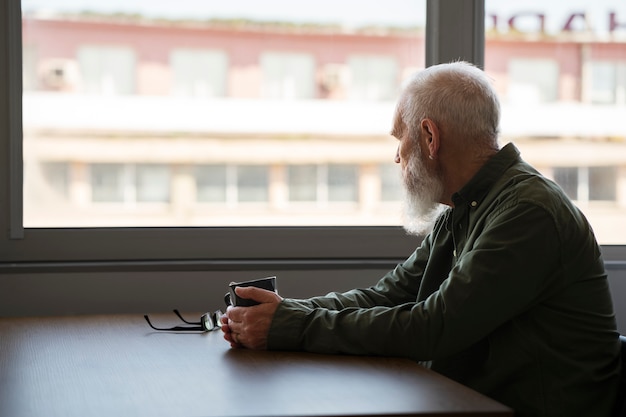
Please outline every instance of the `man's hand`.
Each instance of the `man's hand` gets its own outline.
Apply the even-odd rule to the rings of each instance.
[[[274,292],[254,287],[237,287],[235,290],[237,295],[243,298],[250,299],[259,302],[260,304],[247,307],[237,307],[229,306],[225,315],[221,318],[222,326],[221,328],[224,334],[224,339],[230,343],[232,347],[243,347],[258,350],[263,350],[267,348],[267,338],[271,322],[274,314],[282,298]]]

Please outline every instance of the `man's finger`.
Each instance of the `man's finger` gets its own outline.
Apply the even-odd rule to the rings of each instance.
[[[235,291],[237,295],[243,298],[253,300],[257,302],[262,303],[274,302],[278,301],[278,297],[275,292],[251,286],[247,287],[236,287]]]

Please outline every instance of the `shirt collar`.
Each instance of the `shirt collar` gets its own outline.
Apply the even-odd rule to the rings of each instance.
[[[452,200],[456,207],[468,204],[475,208],[495,183],[511,165],[520,160],[520,153],[513,143],[508,143],[484,164],[469,182],[460,190],[452,195]]]

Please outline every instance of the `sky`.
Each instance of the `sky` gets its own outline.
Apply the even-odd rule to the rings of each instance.
[[[424,21],[425,0],[259,0],[94,0],[22,0],[22,6],[25,10],[34,7],[50,8],[53,4],[62,9],[73,9],[90,8],[102,11],[124,11],[130,13],[141,13],[150,16],[191,17],[244,18],[260,20],[283,20],[309,22],[340,22],[346,24],[381,23],[391,23],[414,26],[418,20]]]
[[[426,0],[24,0],[23,0],[22,7],[24,11],[39,9],[70,11],[90,10],[104,12],[140,13],[152,17],[167,16],[177,18],[242,18],[258,20],[283,20],[301,22],[328,23],[337,23],[347,26],[356,26],[369,24],[378,24],[402,26],[423,26],[425,19],[425,10]],[[602,32],[608,30],[609,12],[614,11],[626,30],[626,0],[486,0],[486,13],[497,15],[502,26],[513,14],[529,12],[546,14],[546,29],[551,32],[562,28],[570,14],[584,12],[589,20],[595,31]],[[519,18],[518,23],[521,29],[536,27],[536,19]]]

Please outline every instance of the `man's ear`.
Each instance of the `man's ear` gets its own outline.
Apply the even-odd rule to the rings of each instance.
[[[430,119],[426,118],[421,121],[420,126],[422,130],[423,145],[423,149],[427,150],[429,159],[437,159],[439,151],[440,145],[440,139],[439,130],[436,124]]]

